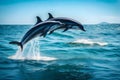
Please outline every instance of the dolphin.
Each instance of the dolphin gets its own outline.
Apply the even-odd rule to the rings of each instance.
[[[59,21],[65,24],[64,26],[58,27],[55,29],[51,31],[50,32],[49,34],[53,33],[55,30],[60,29],[64,29],[63,33],[64,32],[67,31],[69,29],[75,29],[79,30],[86,31],[81,23],[77,21],[70,18],[62,17],[58,17],[54,18],[51,13],[48,13],[49,17],[47,20],[48,21]]]
[[[23,37],[21,41],[20,42],[16,41],[12,41],[8,43],[13,44],[15,44],[19,46],[20,46],[22,52],[23,48],[23,44],[24,45],[28,42],[34,38],[38,36],[45,36],[47,32],[44,31],[49,31],[49,28],[52,27],[54,25],[62,26],[64,24],[58,21],[43,21],[45,22],[41,22],[37,24],[32,28],[28,31],[27,32]],[[44,29],[48,28],[47,30]]]

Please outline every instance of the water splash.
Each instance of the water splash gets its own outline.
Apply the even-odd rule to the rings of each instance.
[[[15,59],[26,60],[24,59],[31,60],[46,60],[46,61],[50,60],[54,60],[57,58],[43,56],[40,55],[40,46],[39,39],[41,38],[36,38],[34,39],[28,43],[29,44],[24,45],[24,48],[22,52],[21,53],[21,49],[19,48],[15,55],[8,57],[11,59]]]
[[[104,46],[109,44],[105,42],[101,42],[88,39],[78,39],[70,43],[81,44],[93,45],[97,45]]]

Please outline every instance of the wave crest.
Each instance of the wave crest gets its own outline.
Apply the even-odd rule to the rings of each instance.
[[[80,44],[93,45],[97,45],[104,46],[109,44],[105,42],[100,42],[88,39],[80,39],[76,40],[70,43],[76,44]]]

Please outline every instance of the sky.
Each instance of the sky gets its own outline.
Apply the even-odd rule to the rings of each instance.
[[[34,24],[36,21],[36,16],[40,16],[41,17],[43,21],[47,19],[48,18],[48,14],[49,12],[53,14],[54,17],[66,17],[74,19],[84,24],[96,24],[102,22],[116,23],[120,23],[120,0],[0,0],[0,24]]]

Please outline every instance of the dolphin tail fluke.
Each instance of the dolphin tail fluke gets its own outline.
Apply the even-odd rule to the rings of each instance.
[[[8,43],[10,44],[14,44],[20,46],[22,52],[23,49],[23,46],[20,42],[16,41],[12,41]]]

